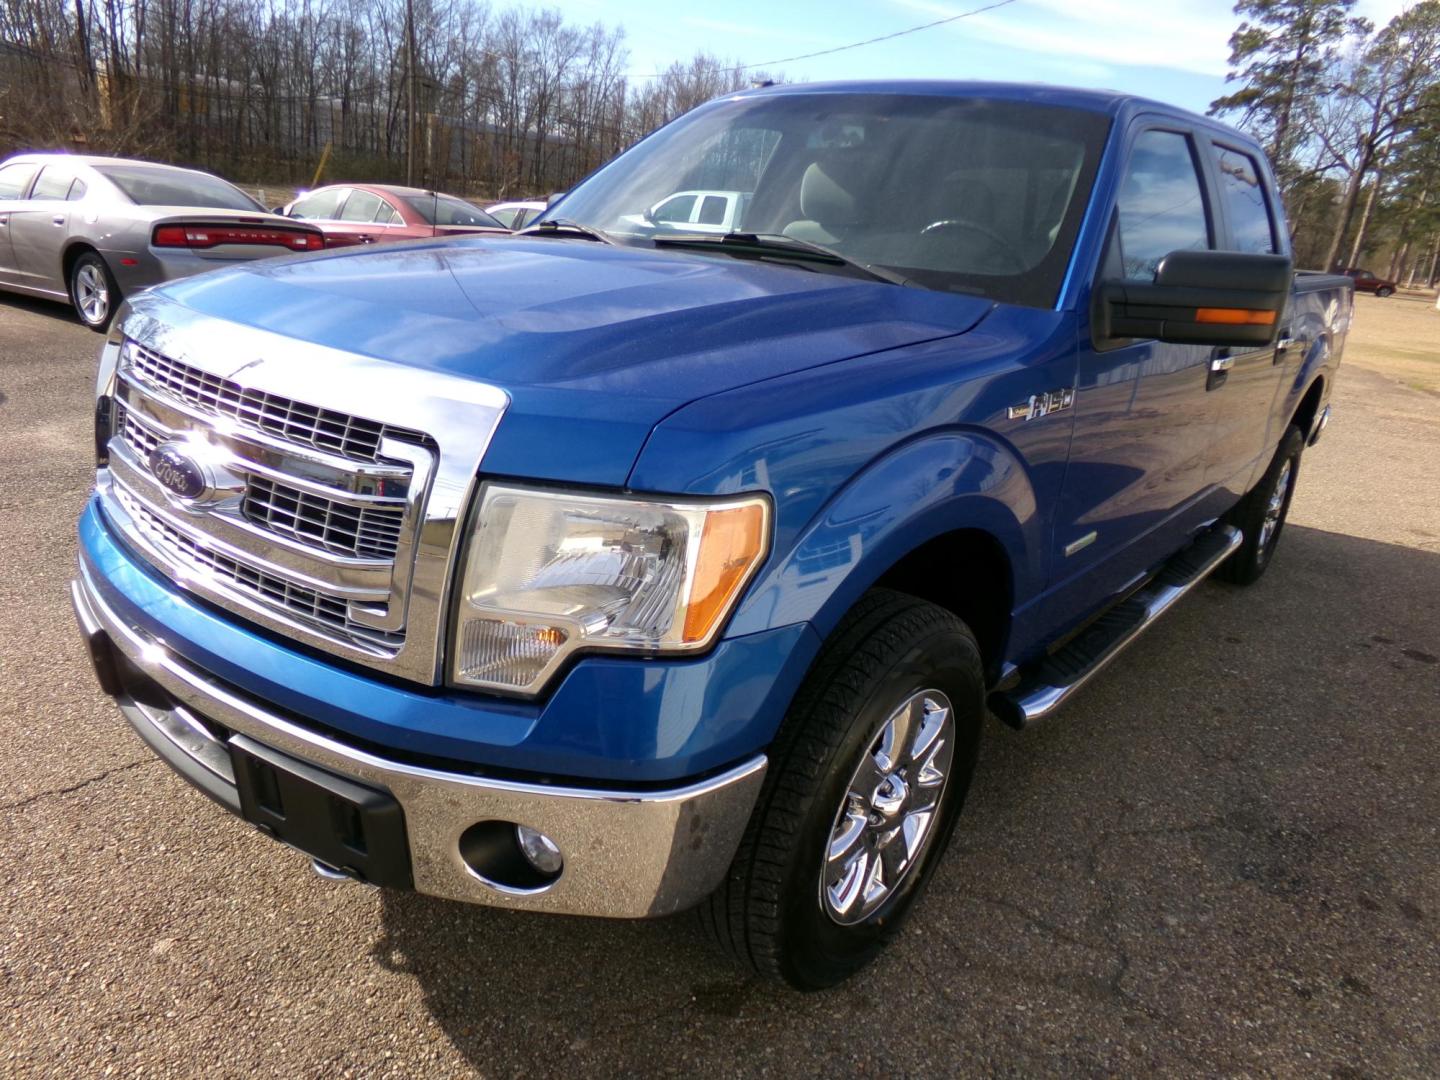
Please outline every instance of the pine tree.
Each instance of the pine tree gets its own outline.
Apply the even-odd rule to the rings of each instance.
[[[1368,35],[1372,27],[1365,20],[1349,17],[1355,0],[1239,0],[1233,11],[1245,20],[1230,37],[1231,57],[1227,82],[1243,81],[1241,89],[1213,101],[1210,114],[1242,113],[1239,123],[1262,138],[1283,185],[1293,179],[1295,150],[1301,141],[1296,104],[1325,91],[1323,83],[1328,59],[1337,45],[1349,34]]]

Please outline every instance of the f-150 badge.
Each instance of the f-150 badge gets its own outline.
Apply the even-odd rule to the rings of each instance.
[[[1072,407],[1074,400],[1074,388],[1069,387],[1033,395],[1025,402],[1012,405],[1007,409],[1008,418],[1012,420],[1033,420]]]

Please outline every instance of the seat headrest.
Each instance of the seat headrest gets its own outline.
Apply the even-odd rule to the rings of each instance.
[[[831,226],[855,225],[860,220],[856,199],[852,192],[842,185],[836,177],[840,171],[834,162],[823,162],[817,161],[808,166],[803,175],[800,190],[800,209],[805,218]]]

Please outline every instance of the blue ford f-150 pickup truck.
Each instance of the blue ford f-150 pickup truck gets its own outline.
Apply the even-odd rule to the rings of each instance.
[[[96,413],[97,490],[82,514],[74,604],[101,683],[153,751],[214,800],[313,859],[320,872],[528,911],[642,917],[693,908],[741,962],[804,989],[830,985],[862,967],[894,932],[935,868],[966,796],[986,709],[1017,728],[1049,714],[1188,589],[1212,573],[1241,585],[1262,574],[1279,539],[1304,449],[1320,435],[1353,304],[1347,280],[1295,273],[1270,170],[1253,140],[1204,118],[1127,95],[985,83],[788,85],[732,95],[686,114],[598,171],[517,238],[447,240],[250,264],[153,289],[122,311],[101,354]],[[744,192],[743,218],[730,233],[675,229],[649,212],[673,193]]]

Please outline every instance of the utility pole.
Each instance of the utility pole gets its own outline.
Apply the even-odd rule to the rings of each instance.
[[[415,186],[416,130],[418,122],[417,90],[418,84],[418,75],[416,67],[416,54],[413,0],[406,0],[407,103],[406,185]]]

